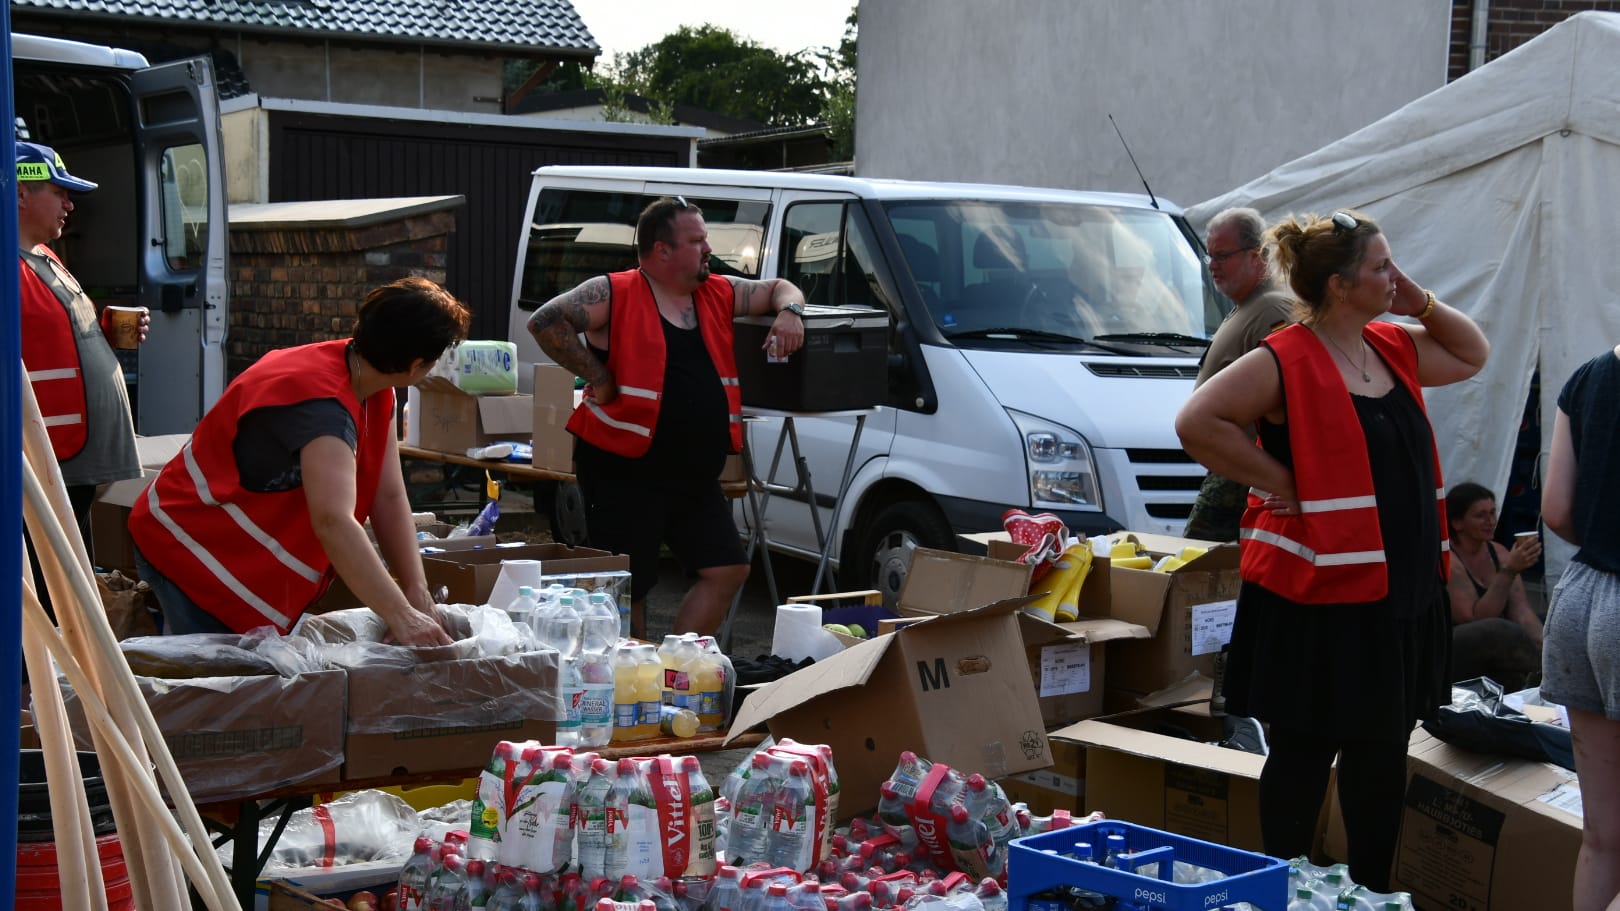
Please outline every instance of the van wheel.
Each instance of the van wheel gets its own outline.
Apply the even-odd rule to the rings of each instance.
[[[885,606],[895,609],[911,560],[912,552],[918,547],[952,551],[956,549],[949,524],[939,510],[926,502],[907,500],[888,505],[876,514],[847,565],[851,571],[844,587],[852,589],[875,589],[882,592]]]
[[[556,542],[571,546],[585,546],[589,544],[585,506],[582,493],[577,483],[558,481],[553,486],[549,515],[553,538]]]

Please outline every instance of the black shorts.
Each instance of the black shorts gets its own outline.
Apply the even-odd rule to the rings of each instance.
[[[657,581],[660,544],[665,543],[687,571],[747,562],[730,506],[717,480],[701,481],[595,479],[582,474],[578,478],[585,505],[590,546],[630,556],[633,600],[643,602]]]

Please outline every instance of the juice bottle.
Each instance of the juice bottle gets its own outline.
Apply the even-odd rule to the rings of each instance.
[[[654,739],[660,736],[662,696],[663,663],[659,660],[656,648],[650,644],[641,644],[634,647],[637,657],[635,690],[639,704],[639,712],[632,740]]]
[[[725,726],[729,707],[726,703],[724,690],[725,676],[722,665],[716,656],[718,648],[711,652],[709,645],[715,641],[710,637],[699,637],[696,652],[689,664],[689,672],[692,682],[692,689],[698,699],[694,710],[699,715],[699,731],[716,731]]]
[[[614,726],[611,740],[615,743],[637,740],[640,711],[636,657],[633,646],[625,643],[613,651],[612,665],[614,681]]]

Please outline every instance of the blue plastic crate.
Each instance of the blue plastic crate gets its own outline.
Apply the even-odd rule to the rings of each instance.
[[[1030,896],[1060,886],[1075,886],[1145,907],[1170,911],[1213,911],[1243,901],[1267,911],[1285,911],[1287,906],[1288,866],[1284,860],[1120,821],[1107,820],[1015,839],[1008,853],[1008,911],[1024,911]],[[1092,842],[1100,856],[1108,835],[1123,835],[1134,868],[1158,862],[1159,878],[1078,860],[1071,856],[1076,842]],[[1206,883],[1178,884],[1172,881],[1175,860],[1222,872],[1223,878]]]

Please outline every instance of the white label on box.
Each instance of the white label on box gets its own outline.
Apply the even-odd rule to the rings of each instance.
[[[1039,696],[1044,697],[1084,693],[1091,689],[1090,674],[1090,645],[1083,643],[1070,643],[1043,647],[1041,653],[1041,676]]]
[[[1581,793],[1577,782],[1567,782],[1541,795],[1536,799],[1544,803],[1583,818],[1583,809]]]
[[[1191,610],[1192,620],[1192,633],[1190,641],[1191,653],[1196,656],[1214,653],[1230,642],[1236,611],[1236,599],[1193,605]]]

